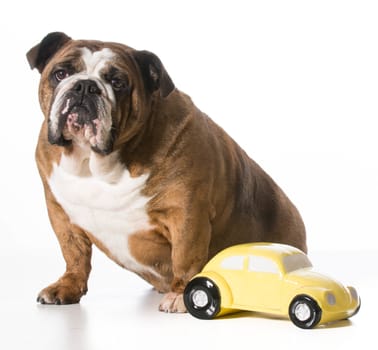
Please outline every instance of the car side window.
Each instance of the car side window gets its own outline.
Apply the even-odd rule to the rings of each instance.
[[[279,273],[278,267],[277,266],[275,262],[267,258],[260,256],[251,256],[253,255],[249,256],[248,269],[249,271],[258,272]]]
[[[225,258],[222,262],[221,261],[220,267],[224,269],[231,270],[242,270],[244,266],[244,262],[245,258],[244,256],[233,256]]]

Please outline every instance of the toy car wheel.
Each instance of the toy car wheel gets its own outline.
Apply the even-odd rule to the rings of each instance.
[[[316,301],[309,297],[305,295],[301,295],[294,298],[289,307],[289,316],[292,322],[297,326],[304,329],[309,329],[315,327],[319,322],[321,318],[322,312]]]
[[[219,313],[221,300],[219,290],[215,283],[209,279],[204,277],[197,277],[190,281],[184,291],[184,302],[187,309],[190,314],[200,319],[212,319]]]
[[[351,314],[348,318],[355,316],[360,310],[361,306],[361,298],[359,298],[359,304],[355,311]]]

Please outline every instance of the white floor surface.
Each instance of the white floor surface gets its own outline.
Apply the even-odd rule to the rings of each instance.
[[[357,287],[362,299],[362,307],[359,314],[349,320],[310,330],[302,330],[296,327],[289,321],[246,312],[229,317],[208,321],[197,320],[188,314],[165,314],[157,311],[160,295],[138,277],[118,267],[98,252],[94,253],[93,268],[89,284],[89,291],[80,304],[65,306],[50,306],[37,304],[35,299],[39,290],[57,278],[63,267],[61,257],[0,257],[1,281],[0,295],[2,303],[0,314],[0,349],[104,350],[119,349],[196,349],[235,348],[237,343],[244,347],[253,348],[271,349],[275,346],[281,349],[303,348],[308,349],[331,349],[339,347],[346,349],[353,349],[376,340],[376,328],[378,284],[376,265],[377,251],[349,253],[314,252],[310,257],[316,269]]]

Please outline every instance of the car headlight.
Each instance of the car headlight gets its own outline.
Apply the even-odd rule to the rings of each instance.
[[[326,295],[326,300],[328,304],[332,306],[336,304],[336,298],[334,294],[330,292],[327,292]]]
[[[347,287],[351,295],[354,300],[358,300],[358,294],[355,288],[350,286]]]

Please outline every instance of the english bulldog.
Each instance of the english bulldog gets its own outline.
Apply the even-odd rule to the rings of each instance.
[[[273,180],[238,145],[228,134],[195,106],[190,97],[176,88],[160,59],[151,52],[137,50],[119,43],[72,39],[64,33],[55,32],[49,34],[26,54],[29,64],[40,72],[39,101],[44,117],[36,150],[36,160],[44,189],[49,219],[58,239],[66,264],[66,271],[57,281],[40,292],[37,301],[43,304],[63,304],[78,303],[87,290],[87,283],[91,268],[92,244],[96,246],[119,265],[139,275],[164,295],[158,309],[167,312],[185,312],[182,294],[187,282],[219,251],[235,244],[258,241],[287,243],[306,251],[306,236],[303,222],[297,209]]]

